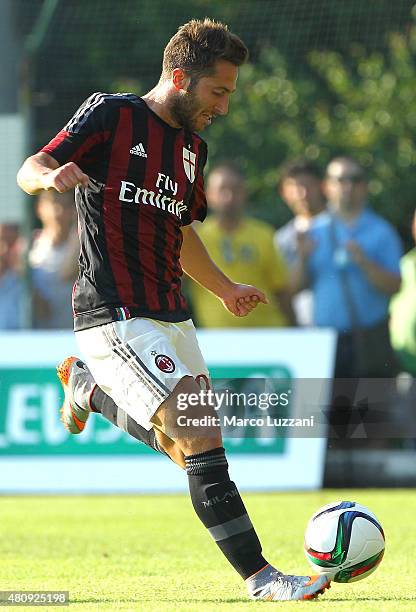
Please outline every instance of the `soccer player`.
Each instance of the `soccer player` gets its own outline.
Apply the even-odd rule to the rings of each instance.
[[[75,335],[86,358],[86,365],[75,358],[65,359],[59,370],[65,393],[63,421],[73,434],[82,430],[91,411],[103,412],[114,423],[170,457],[186,470],[192,502],[196,513],[230,563],[245,580],[252,599],[280,600],[311,599],[330,585],[328,576],[288,576],[275,569],[263,558],[261,545],[236,487],[230,479],[220,428],[213,426],[202,435],[190,429],[181,435],[173,428],[178,396],[199,393],[198,381],[209,379],[180,286],[181,269],[220,299],[226,309],[236,316],[246,316],[258,303],[267,301],[263,293],[253,286],[234,283],[216,267],[191,225],[194,220],[203,221],[207,212],[202,175],[207,156],[207,146],[198,134],[218,116],[227,114],[230,96],[235,90],[239,66],[247,59],[247,50],[242,41],[219,22],[193,20],[179,28],[165,48],[160,82],[146,95],[96,93],[88,98],[58,135],[38,153],[27,159],[18,173],[18,183],[29,195],[52,189],[63,192],[75,187],[81,246],[80,271],[73,293]],[[188,417],[215,416],[214,408],[201,405],[187,407]]]

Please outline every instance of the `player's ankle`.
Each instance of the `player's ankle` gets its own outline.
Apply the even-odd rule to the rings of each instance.
[[[80,408],[88,412],[94,411],[95,412],[99,412],[93,406],[92,398],[94,391],[97,386],[89,371],[89,370],[80,368],[74,372],[74,377],[72,382],[73,396],[76,403]]]
[[[271,567],[269,563],[265,564],[267,565],[264,565],[259,569],[249,576],[245,581],[247,582],[255,579],[255,575],[256,576],[262,572],[264,570],[269,567]]]
[[[253,596],[260,590],[264,588],[267,584],[273,580],[273,576],[278,570],[272,566],[268,563],[254,573],[245,580],[249,594]]]
[[[87,398],[89,410],[92,412],[101,414],[101,409],[98,407],[97,402],[98,390],[100,391],[99,392],[103,393],[99,386],[95,383],[93,387],[89,393]]]

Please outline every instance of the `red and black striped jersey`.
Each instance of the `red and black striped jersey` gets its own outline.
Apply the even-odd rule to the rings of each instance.
[[[195,133],[171,127],[150,109],[143,99],[133,94],[111,94],[95,93],[87,99],[63,129],[42,151],[54,157],[61,165],[73,160],[90,178],[88,187],[76,187],[76,200],[81,248],[79,261],[80,271],[73,292],[74,328],[78,330],[122,319],[138,316],[173,322],[186,320],[190,316],[185,299],[181,292],[181,277],[180,252],[182,241],[181,227],[205,218],[207,207],[203,182],[203,171],[207,157],[207,144]]]

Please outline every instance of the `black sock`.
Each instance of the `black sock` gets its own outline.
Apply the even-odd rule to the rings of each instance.
[[[90,406],[94,412],[98,412],[105,418],[113,424],[120,428],[136,439],[160,453],[168,455],[159,445],[157,441],[155,432],[153,428],[148,431],[137,423],[122,409],[117,406],[112,398],[105,393],[97,384],[91,395],[90,402]]]
[[[206,452],[185,457],[186,468],[188,476],[191,499],[197,515],[208,530],[227,559],[241,576],[246,579],[265,566],[267,562],[261,554],[262,550],[260,542],[248,516],[247,512],[234,482],[229,479],[228,466],[224,449],[220,447]]]

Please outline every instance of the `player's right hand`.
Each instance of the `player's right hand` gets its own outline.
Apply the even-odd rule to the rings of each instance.
[[[265,294],[254,286],[236,283],[232,283],[226,295],[221,296],[220,298],[225,308],[235,316],[241,317],[247,315],[260,303],[268,304],[268,300]]]
[[[54,189],[60,193],[63,193],[72,189],[80,184],[87,188],[88,185],[89,177],[73,162],[69,162],[62,166],[43,175],[42,183],[45,190],[50,190]]]

